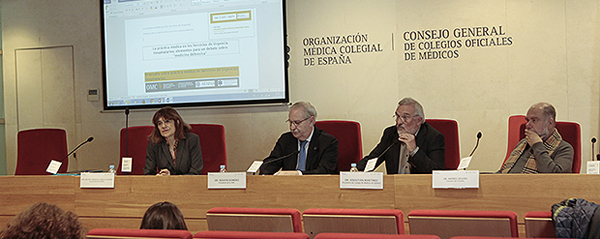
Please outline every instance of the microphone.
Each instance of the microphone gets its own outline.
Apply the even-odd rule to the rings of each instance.
[[[267,161],[263,161],[263,166],[267,164],[268,164],[284,159],[295,155],[299,153],[300,152],[296,150],[296,151],[293,152],[287,155],[280,157]]]
[[[380,158],[393,146],[399,143],[401,141],[396,141],[390,145],[379,155],[377,156],[379,157],[375,157],[379,159]]]
[[[470,154],[469,157],[473,155],[473,154],[477,148],[481,137],[482,137],[482,133],[481,131],[477,133],[477,140],[476,145]]]
[[[89,137],[84,141],[77,146],[77,147],[67,154],[64,158],[59,161],[62,162],[72,154],[79,148],[85,144],[89,142],[93,141],[94,137],[92,136]]]
[[[594,137],[593,136],[591,140],[592,146],[591,145],[592,157],[592,161],[594,161],[594,154],[595,156],[594,151],[594,145],[596,141],[596,138]],[[596,156],[600,158],[600,155]]]

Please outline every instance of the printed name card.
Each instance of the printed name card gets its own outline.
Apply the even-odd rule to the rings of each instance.
[[[449,171],[443,170],[438,171],[432,171],[432,187],[435,189],[456,189],[475,188],[479,188],[479,170],[453,170]]]
[[[254,174],[257,173],[260,167],[263,163],[263,161],[254,161],[248,169],[247,172],[248,173]]]
[[[50,164],[49,165],[46,170],[46,172],[50,173],[55,174],[57,173],[62,164],[63,163],[55,160],[51,160]]]
[[[600,174],[600,161],[588,161],[587,164],[587,174]]]
[[[383,173],[379,172],[340,172],[340,188],[343,189],[383,189]]]
[[[469,157],[468,157],[461,159],[460,163],[457,169],[458,170],[466,170],[468,167],[472,158],[471,156]]]
[[[208,172],[208,178],[207,182],[208,186],[208,189],[246,189],[246,172],[232,172],[218,173],[214,173]]]
[[[80,176],[80,188],[114,188],[114,180],[115,174],[113,173],[96,173],[82,172]]]
[[[369,160],[368,160],[364,170],[364,172],[370,172],[375,170],[375,167],[378,160],[378,158],[374,158]]]

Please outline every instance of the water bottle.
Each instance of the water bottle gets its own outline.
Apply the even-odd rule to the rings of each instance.
[[[115,165],[109,165],[109,168],[108,173],[111,173],[116,174]]]
[[[220,165],[220,171],[218,172],[223,173],[227,172],[226,171],[226,166],[224,165]]]
[[[351,167],[350,172],[359,172],[359,170],[357,168],[357,164],[355,163],[351,163]]]

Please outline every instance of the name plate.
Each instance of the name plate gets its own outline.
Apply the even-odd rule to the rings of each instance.
[[[587,161],[587,174],[600,174],[600,161]]]
[[[432,171],[432,187],[435,189],[456,189],[475,188],[479,188],[479,170],[471,170],[449,171],[441,171]]]
[[[96,173],[82,172],[80,176],[80,188],[114,188],[114,180],[115,174],[113,173]]]
[[[246,189],[246,172],[232,172],[218,173],[214,173],[208,172],[208,178],[207,182],[208,186],[208,189]]]
[[[383,189],[383,173],[379,172],[340,172],[340,188],[343,189]]]

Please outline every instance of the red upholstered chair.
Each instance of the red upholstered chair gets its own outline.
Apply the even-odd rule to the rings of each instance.
[[[509,157],[511,153],[518,143],[523,137],[521,137],[522,133],[525,133],[521,129],[522,125],[526,124],[525,115],[513,115],[509,117],[508,122],[508,136],[507,151],[506,156],[504,162]]]
[[[321,129],[337,138],[339,143],[338,166],[339,171],[349,171],[351,163],[356,163],[361,160],[363,156],[362,145],[361,127],[359,122],[342,120],[327,120],[323,121],[317,121],[315,124],[317,128]]]
[[[134,239],[132,238],[141,239],[158,239],[162,238],[175,239],[190,239],[193,237],[190,231],[184,230],[170,230],[148,229],[124,229],[102,228],[98,228],[90,230],[87,234],[85,238],[92,239]]]
[[[445,169],[454,170],[458,168],[460,161],[459,133],[458,127],[458,123],[456,120],[448,119],[426,119],[426,122],[439,131],[444,136],[445,146]]]
[[[267,232],[302,232],[302,221],[300,212],[296,209],[278,208],[244,208],[222,207],[218,207],[209,209],[206,214],[208,227],[209,231],[244,231]]]
[[[552,213],[549,211],[534,211],[532,212],[527,212],[524,218],[526,234],[526,237],[531,238],[556,238],[555,229],[552,219]]]
[[[362,233],[385,234],[405,234],[403,211],[392,209],[338,209],[312,208],[304,211],[302,216],[304,221],[304,228],[306,233],[312,238],[316,235],[323,232],[348,233]]]
[[[128,128],[128,136],[125,128],[122,128],[120,132],[120,157],[132,157],[132,172],[128,173],[130,175],[143,175],[143,169],[145,165],[146,151],[147,146],[149,141],[148,137],[151,133],[155,126],[133,126]],[[119,162],[117,174],[126,174],[121,172],[121,162]]]
[[[257,232],[235,231],[203,231],[195,234],[193,238],[206,239],[309,239],[308,235],[304,233],[278,232]]]
[[[423,234],[436,235],[443,239],[447,239],[456,236],[479,236],[502,237],[518,237],[517,217],[516,213],[509,211],[474,211],[452,210],[412,210],[408,215],[409,226],[411,234]]]
[[[456,236],[458,237],[453,237],[450,239],[503,239],[500,237],[492,237],[476,236]],[[539,239],[551,239],[549,238],[536,238]],[[528,238],[530,237],[525,237]]]
[[[575,122],[558,121],[556,124],[556,128],[559,132],[564,140],[572,145],[574,149],[574,153],[572,169],[572,173],[580,173],[581,165],[581,128],[579,124]]]
[[[225,138],[225,129],[223,125],[213,124],[191,124],[192,132],[198,135],[200,139],[201,149],[202,149],[203,165],[202,175],[205,175],[209,172],[219,172],[220,168],[220,165],[227,165],[226,139]]]
[[[320,233],[313,239],[441,239],[437,236],[433,235],[401,235],[379,234],[375,234],[353,233]]]
[[[17,136],[18,140],[18,155],[15,175],[46,175],[50,174],[46,170],[52,159],[59,161],[67,155],[67,144],[66,131],[63,129],[57,129],[43,128],[41,129],[33,129],[20,131]],[[68,167],[68,159],[64,159],[58,173],[63,173],[67,171]]]

